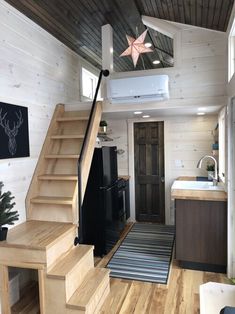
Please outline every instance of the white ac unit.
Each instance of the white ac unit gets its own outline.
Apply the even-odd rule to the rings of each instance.
[[[151,75],[153,76],[130,77],[114,79],[111,78],[108,82],[107,96],[111,103],[128,103],[132,102],[133,103],[138,102],[155,101],[164,100],[169,98],[169,80],[168,75]]]

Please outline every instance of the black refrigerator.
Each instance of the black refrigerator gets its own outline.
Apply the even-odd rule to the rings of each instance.
[[[95,148],[85,194],[81,210],[80,209],[79,232],[79,243],[86,244],[93,244],[95,247],[94,253],[98,256],[102,256],[108,253],[119,239],[119,217],[118,194],[117,154],[117,148],[115,147],[107,147]]]

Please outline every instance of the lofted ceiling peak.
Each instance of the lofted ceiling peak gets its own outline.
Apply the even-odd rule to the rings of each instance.
[[[134,68],[131,58],[120,58],[119,56],[126,47],[126,34],[135,38],[143,32],[146,28],[141,18],[142,15],[175,22],[192,25],[224,32],[226,31],[234,2],[234,0],[216,0],[211,1],[193,0],[188,1],[184,0],[171,1],[159,0],[76,0],[5,0],[10,4],[50,33],[66,45],[99,69],[102,65],[101,27],[106,24],[110,24],[114,31],[114,70],[117,72],[136,70],[151,69],[158,67],[168,67],[173,65],[173,40],[164,34],[150,28],[146,40],[151,42],[154,49],[154,53],[143,55],[138,62],[136,68]],[[161,60],[157,66],[152,63],[155,59]]]

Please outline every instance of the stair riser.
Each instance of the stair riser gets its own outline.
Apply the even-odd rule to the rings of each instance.
[[[70,299],[73,294],[82,282],[88,271],[94,267],[94,263],[93,250],[91,250],[80,262],[66,277],[65,283],[66,289],[66,302]]]
[[[47,159],[47,169],[45,172],[45,174],[72,174],[77,173],[77,159]],[[69,155],[69,152],[68,153]]]
[[[56,243],[47,250],[47,257],[46,255],[47,263],[47,270],[49,271],[55,264],[59,258],[67,252],[73,247],[74,239],[76,235],[76,228],[74,228],[74,229],[68,232],[62,237],[58,238],[58,242],[57,240]]]
[[[90,109],[92,104],[92,102],[81,102],[76,104],[80,107],[79,108],[78,110],[73,110],[76,109],[73,105],[68,105],[66,104],[64,108],[65,108],[65,110],[63,114],[63,117],[89,117],[90,113]]]
[[[38,178],[41,181],[48,181],[46,182],[55,181],[70,181],[68,182],[72,181],[76,183],[78,179],[78,178],[77,174],[73,174],[75,175],[43,175]]]
[[[75,310],[66,308],[64,312],[62,313],[65,314],[84,314],[84,312],[79,310]]]
[[[63,181],[53,180],[49,180],[47,181],[40,181],[40,186],[38,194],[40,196],[46,196],[51,197],[49,196],[58,197],[73,197],[75,190],[77,182],[75,181]]]
[[[32,204],[31,207],[30,217],[27,217],[31,220],[52,221],[73,223],[77,223],[77,215],[76,211],[74,214],[73,210],[74,211],[71,205],[62,205],[42,204]]]
[[[94,267],[93,250],[90,250],[78,263],[71,271],[66,277],[65,279],[56,279],[55,276],[45,276],[45,301],[46,305],[45,307],[46,311],[45,314],[50,314],[54,313],[58,314],[71,313],[84,313],[83,311],[73,310],[66,308],[66,302],[71,296],[79,286],[90,269]]]
[[[82,143],[82,141],[78,139],[67,139],[65,140],[54,140],[55,143],[54,144],[50,151],[47,152],[47,154],[58,154],[62,155],[67,154],[79,154],[81,149]]]
[[[46,262],[46,252],[42,250],[37,250],[17,248],[11,248],[7,247],[5,248],[1,247],[0,265],[1,264],[5,265],[3,264],[10,265],[9,261],[12,261],[12,264],[19,267],[27,268],[27,265],[31,264],[35,264],[36,268],[40,268],[40,264],[43,269],[43,266]]]
[[[99,286],[99,287],[93,295],[89,303],[85,308],[82,306],[78,306],[70,304],[66,304],[69,309],[78,310],[85,314],[94,314],[102,305],[106,297],[106,296],[109,292],[109,274],[106,274],[105,278],[102,281]]]
[[[109,282],[105,289],[103,294],[94,312],[94,314],[99,313],[99,311],[103,305],[106,299],[110,292],[110,284]]]
[[[71,134],[84,134],[85,129],[86,131],[87,121],[83,120],[78,120],[80,121],[66,121],[60,122],[59,127],[59,129],[56,134],[58,135]]]
[[[62,284],[61,280],[51,279],[46,276],[45,281],[45,314],[64,314],[66,305],[65,300],[65,294],[66,294],[65,290],[65,286],[66,285]]]
[[[88,308],[87,309],[84,313],[87,314],[93,314],[98,312],[98,311],[101,307],[110,290],[109,276],[108,275],[100,287],[98,291],[91,301]]]

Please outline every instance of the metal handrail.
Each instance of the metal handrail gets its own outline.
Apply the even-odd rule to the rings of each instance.
[[[107,77],[109,75],[109,71],[107,70],[101,70],[99,76],[93,101],[86,130],[81,150],[80,155],[78,161],[78,200],[79,216],[79,220],[80,224],[79,228],[81,231],[82,225],[82,217],[81,213],[82,201],[82,183],[81,168],[82,162],[84,158],[84,153],[87,140],[89,132],[91,126],[91,122],[93,117],[94,109],[95,111],[97,97],[101,82],[103,76]],[[74,244],[75,246],[80,243],[79,242],[79,236],[76,236],[74,240]]]

